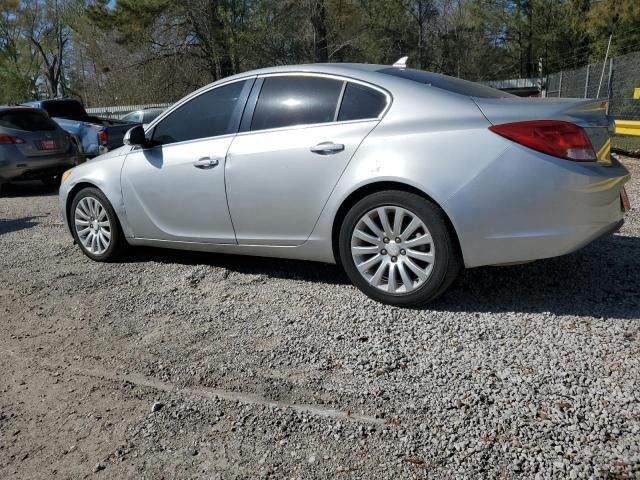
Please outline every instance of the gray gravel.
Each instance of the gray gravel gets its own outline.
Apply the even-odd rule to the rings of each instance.
[[[0,198],[0,413],[0,478],[375,478],[640,478],[640,180],[627,186],[634,207],[622,231],[569,256],[508,268],[484,268],[467,271],[442,299],[428,309],[404,310],[377,304],[356,291],[337,267],[310,263],[158,250],[135,250],[120,264],[100,264],[89,261],[71,244],[57,213],[57,196],[36,183],[8,187],[8,197]],[[624,160],[637,177],[640,173],[640,161]]]

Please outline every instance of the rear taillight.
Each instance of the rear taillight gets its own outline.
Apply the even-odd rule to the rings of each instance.
[[[107,145],[108,141],[107,138],[107,134],[106,130],[102,130],[98,132],[98,139],[100,144],[103,145]]]
[[[25,142],[24,140],[18,137],[13,136],[4,134],[0,134],[0,144],[24,144]]]
[[[584,129],[579,126],[569,122],[550,120],[535,120],[495,125],[488,127],[491,131],[508,139],[527,147],[552,156],[569,160],[585,162],[596,161],[596,155],[590,140]]]

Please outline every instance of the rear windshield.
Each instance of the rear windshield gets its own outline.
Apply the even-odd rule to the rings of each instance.
[[[453,77],[413,69],[385,68],[377,72],[403,78],[451,92],[471,97],[488,98],[503,98],[514,97],[514,95],[483,85]]]
[[[72,118],[81,118],[87,115],[84,109],[79,102],[72,100],[43,102],[42,107],[48,112],[51,117]]]
[[[15,109],[17,110],[0,111],[0,127],[15,129],[26,131],[51,131],[56,129],[56,124],[44,113],[38,110],[22,109]]]

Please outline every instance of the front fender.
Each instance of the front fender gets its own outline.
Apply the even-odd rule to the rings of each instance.
[[[121,185],[120,176],[129,147],[123,147],[71,169],[71,173],[62,184],[59,191],[59,206],[65,224],[69,229],[69,220],[67,216],[68,207],[76,193],[86,186],[92,186],[100,189],[109,201],[115,212],[126,237],[132,237],[133,233],[127,220],[126,213],[124,206]]]

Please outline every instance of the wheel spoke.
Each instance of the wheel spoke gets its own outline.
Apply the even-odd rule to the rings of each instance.
[[[353,234],[353,236],[361,240],[369,243],[374,245],[378,245],[380,243],[379,239],[368,234],[360,230],[356,229]]]
[[[411,221],[405,230],[401,233],[400,238],[406,241],[411,234],[419,227],[422,222],[416,217],[413,217]]]
[[[352,246],[351,250],[353,254],[360,255],[374,254],[378,253],[379,248],[376,246]]]
[[[407,248],[410,248],[423,245],[428,245],[432,243],[432,239],[431,235],[427,234],[423,235],[410,240],[405,241],[404,244]]]
[[[101,250],[106,250],[108,247],[109,242],[108,241],[104,236],[103,233],[105,232],[100,231],[98,234],[98,238],[101,245]]]
[[[416,250],[408,249],[406,252],[408,257],[415,258],[415,259],[431,263],[433,262],[434,257],[433,253],[429,252],[421,252]]]
[[[427,277],[427,273],[412,261],[411,259],[406,258],[405,257],[404,262],[411,271],[421,280],[425,280]]]
[[[370,283],[376,287],[380,285],[382,277],[386,269],[387,265],[385,261],[381,262],[373,276],[370,281]]]
[[[379,237],[383,237],[385,235],[384,234],[371,218],[367,215],[362,220],[367,226],[375,235]]]
[[[87,199],[82,199],[80,203],[78,205],[77,211],[78,211],[82,214],[85,219],[89,219],[91,216],[90,210],[86,201],[85,200]]]
[[[388,282],[388,286],[387,290],[392,293],[396,293],[396,264],[392,263],[389,264]]]
[[[411,291],[413,288],[413,282],[405,268],[403,263],[398,263],[397,268],[400,274],[400,276],[407,292]]]
[[[404,218],[404,211],[397,207],[394,210],[394,217],[393,236],[399,236],[401,233],[402,222]]]
[[[358,270],[363,273],[367,272],[371,267],[382,261],[382,256],[378,254],[377,255],[357,265]]]
[[[385,236],[389,237],[394,235],[393,234],[392,228],[389,222],[386,210],[384,207],[380,207],[376,209],[385,235]]]
[[[103,229],[102,228],[101,233],[106,239],[108,242],[111,238],[111,232],[107,230]]]
[[[83,220],[87,221],[91,218],[90,217],[85,211],[83,211],[81,207],[83,205],[81,204],[82,203],[78,204],[78,208],[76,210],[76,217],[80,217]]]

